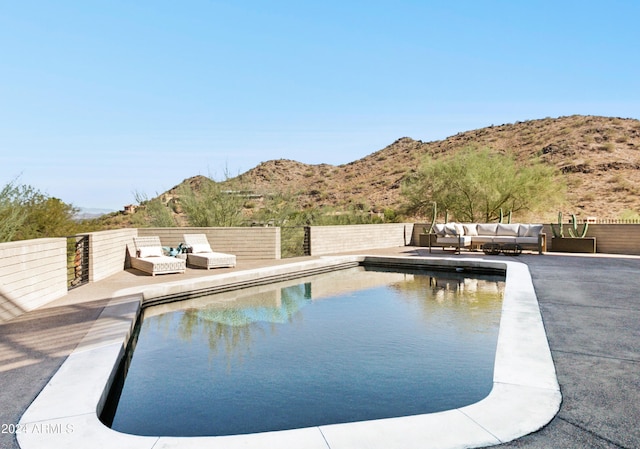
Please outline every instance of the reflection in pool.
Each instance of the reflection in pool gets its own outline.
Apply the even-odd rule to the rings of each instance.
[[[491,389],[504,277],[440,272],[401,272],[359,267],[291,281],[146,308],[122,388],[111,392],[114,410],[101,418],[116,430],[132,434],[185,436],[242,434],[435,412],[471,404],[487,396]]]

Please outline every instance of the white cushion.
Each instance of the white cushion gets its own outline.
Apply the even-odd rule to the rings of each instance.
[[[444,226],[444,232],[445,236],[454,236],[457,234],[457,230],[455,224],[456,223],[446,223]]]
[[[518,236],[518,231],[519,225],[517,224],[501,224],[501,223],[497,225],[497,230],[496,235],[503,236]]]
[[[477,225],[477,229],[478,235],[496,235],[497,227],[499,225],[492,223],[482,223]]]
[[[529,231],[529,229],[531,225],[529,224],[520,224],[518,231],[518,236],[521,237],[525,237]]]
[[[465,224],[463,225],[464,229],[464,234],[468,236],[478,236],[477,228],[477,224],[473,223],[474,224]]]
[[[209,244],[205,243],[201,243],[199,244],[195,244],[191,245],[192,251],[194,253],[208,253],[213,252]]]
[[[526,237],[538,237],[538,235],[542,233],[543,229],[543,225],[541,224],[531,224],[525,236]]]
[[[495,236],[491,235],[480,235],[476,236],[473,236],[472,239],[474,243],[486,243],[493,242]]]
[[[464,229],[462,225],[458,223],[452,222],[444,224],[444,231],[446,236],[453,236],[464,235]]]
[[[445,226],[444,224],[435,224],[434,229],[434,233],[440,236],[444,236],[445,234],[444,230]]]
[[[518,238],[515,236],[507,236],[501,235],[503,236],[497,236],[493,238],[493,242],[498,243],[516,243]]]
[[[542,234],[543,228],[543,224],[521,224],[519,229],[518,236],[521,237],[538,237],[541,232]]]
[[[526,244],[537,244],[538,242],[538,238],[536,237],[518,237],[516,240],[517,243]]]
[[[456,245],[459,243],[463,246],[467,246],[471,244],[471,237],[467,236],[462,236],[461,238],[457,237],[449,236],[445,236],[447,237],[438,237],[437,239],[437,243],[440,244]]]
[[[164,255],[163,252],[162,247],[150,246],[148,247],[142,247],[138,249],[138,257],[142,258],[153,257],[160,257]]]
[[[468,246],[472,243],[472,239],[471,236],[462,236],[460,240],[462,246]]]

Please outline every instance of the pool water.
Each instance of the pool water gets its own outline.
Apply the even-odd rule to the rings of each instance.
[[[146,308],[133,349],[130,353],[123,385],[111,392],[112,409],[101,418],[115,430],[131,434],[166,436],[217,436],[260,432],[437,412],[467,405],[485,398],[492,388],[495,353],[505,277],[441,272],[401,272],[359,267],[291,281]]]

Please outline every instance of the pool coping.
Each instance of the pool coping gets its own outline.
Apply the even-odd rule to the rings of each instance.
[[[211,275],[196,279],[170,281],[160,284],[124,289],[116,292],[91,329],[43,389],[21,418],[17,437],[21,448],[113,448],[126,447],[135,449],[206,448],[240,448],[350,449],[357,447],[388,449],[483,447],[506,442],[540,429],[557,414],[561,401],[561,395],[537,300],[528,267],[524,264],[510,260],[462,259],[439,257],[410,257],[357,255],[328,257],[276,266]],[[101,410],[139,313],[144,305],[188,296],[193,292],[226,290],[356,265],[364,262],[454,268],[461,270],[476,268],[506,270],[506,281],[494,371],[494,384],[490,394],[479,402],[457,409],[436,413],[254,434],[213,437],[153,437],[129,435],[112,430],[99,421],[96,410]]]

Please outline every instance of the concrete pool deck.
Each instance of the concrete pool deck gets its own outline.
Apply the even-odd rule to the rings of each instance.
[[[585,257],[524,255],[519,258],[483,257],[473,253],[447,257],[461,260],[472,257],[488,260],[525,262],[531,272],[564,398],[559,414],[542,430],[504,445],[510,447],[639,447],[640,437],[636,422],[640,419],[638,378],[640,309],[636,296],[640,259],[631,257]],[[16,424],[24,411],[47,383],[65,358],[85,336],[115,291],[126,292],[143,285],[152,284],[164,289],[162,284],[194,280],[214,274],[198,271],[182,275],[152,278],[124,272],[99,283],[79,288],[60,300],[1,326],[0,378],[3,388],[0,394],[0,419],[2,424]],[[425,251],[415,247],[369,252],[384,255],[426,255]],[[65,427],[38,428],[40,446],[57,438],[46,433],[64,433]],[[290,263],[290,260],[241,265],[234,271]],[[9,432],[0,435],[1,447],[17,447],[14,435]],[[116,308],[126,305],[114,305],[114,316],[134,312]],[[90,353],[86,351],[68,358],[73,361]],[[71,431],[78,431],[84,423],[77,421]],[[100,447],[95,440],[91,447]]]

